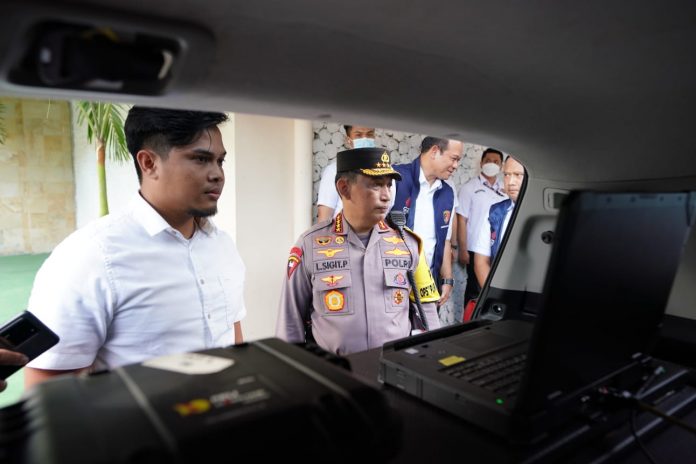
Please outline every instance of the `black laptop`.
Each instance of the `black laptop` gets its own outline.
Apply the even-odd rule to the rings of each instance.
[[[380,358],[380,382],[392,385],[495,433],[516,441],[534,441],[577,412],[592,391],[611,382],[638,382],[663,316],[673,282],[696,211],[696,193],[606,193],[576,190],[566,198],[559,215],[539,312],[534,324],[520,320],[480,321],[452,326],[385,344]]]

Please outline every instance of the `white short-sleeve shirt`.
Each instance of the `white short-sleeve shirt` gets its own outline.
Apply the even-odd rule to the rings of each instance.
[[[469,248],[472,252],[485,256],[491,256],[491,248],[493,244],[491,240],[491,231],[490,224],[488,220],[488,215],[487,213],[485,221],[482,222],[477,234],[476,240],[473,247]],[[500,236],[503,237],[507,228],[511,214],[514,208],[514,203],[511,202],[506,212]]]
[[[208,220],[202,220],[191,239],[187,239],[164,220],[141,196],[137,195],[126,212],[101,218],[74,232],[56,247],[37,273],[27,308],[59,335],[60,342],[28,365],[33,368],[63,370],[90,366],[111,368],[144,360],[150,357],[230,345],[235,343],[233,324],[241,320],[246,314],[243,298],[245,267],[231,238]]]
[[[335,217],[342,208],[342,201],[336,189],[335,183],[335,179],[337,171],[337,163],[335,162],[330,163],[323,169],[319,186],[317,204],[331,208],[334,210],[333,216]]]
[[[434,216],[434,198],[435,192],[443,187],[443,180],[437,179],[430,185],[427,180],[425,175],[421,167],[419,177],[419,193],[417,198],[413,225],[413,229],[423,241],[423,249],[428,265],[432,263],[437,240],[436,235]],[[457,207],[457,198],[455,194],[453,207],[449,218],[455,218],[454,214]],[[452,219],[449,220],[446,239],[450,241],[452,231],[451,227]]]
[[[337,164],[335,161],[327,165],[323,170],[319,186],[317,204],[318,205],[326,206],[334,210],[333,215],[334,219],[343,207],[342,201],[336,189],[335,183],[335,179],[337,172]],[[393,180],[390,187],[391,198],[390,201],[389,210],[393,206],[395,199],[395,183]]]
[[[483,175],[479,174],[478,176],[471,179],[461,187],[458,196],[458,200],[459,206],[456,213],[467,218],[467,248],[473,252],[472,248],[478,237],[478,233],[483,222],[487,223],[488,214],[490,206],[507,198],[503,191],[503,185],[499,178],[492,186]]]

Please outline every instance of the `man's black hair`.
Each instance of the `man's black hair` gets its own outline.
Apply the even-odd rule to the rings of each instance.
[[[433,146],[437,145],[441,152],[443,152],[448,149],[449,144],[449,140],[430,136],[426,136],[421,142],[420,153],[423,154],[429,151]]]
[[[345,131],[346,136],[350,137],[350,131],[351,131],[353,126],[351,125],[345,125],[343,126]]]
[[[485,157],[487,153],[493,153],[499,155],[501,160],[501,163],[505,161],[504,156],[502,152],[496,149],[492,148],[488,148],[482,153],[481,160],[482,162]]]
[[[170,150],[175,147],[185,146],[195,141],[204,130],[218,125],[228,120],[228,116],[224,113],[166,109],[134,106],[130,109],[125,122],[124,128],[128,149],[134,159],[139,182],[142,182],[142,173],[136,158],[138,152],[143,148],[147,148],[153,151],[163,158],[167,157]]]

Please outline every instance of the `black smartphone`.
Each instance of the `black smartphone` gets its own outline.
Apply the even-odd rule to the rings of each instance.
[[[48,349],[55,345],[59,340],[58,336],[29,311],[24,311],[5,324],[0,329],[0,348],[3,348],[23,353],[31,360],[35,358]],[[0,378],[4,380],[24,366],[13,365],[0,365]]]

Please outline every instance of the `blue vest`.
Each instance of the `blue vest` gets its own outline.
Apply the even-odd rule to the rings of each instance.
[[[490,258],[492,262],[498,251],[502,237],[501,232],[507,212],[512,202],[513,201],[509,199],[491,205],[489,212],[489,219],[491,234],[491,254]]]
[[[436,244],[430,270],[439,283],[440,271],[449,224],[454,203],[454,189],[442,180],[442,187],[435,192],[433,200]],[[419,181],[420,173],[420,156],[411,163],[392,166],[402,175],[402,180],[396,182],[396,198],[392,210],[402,211],[405,213],[408,227],[418,233],[413,227],[415,215],[416,201],[419,195],[420,185]]]

